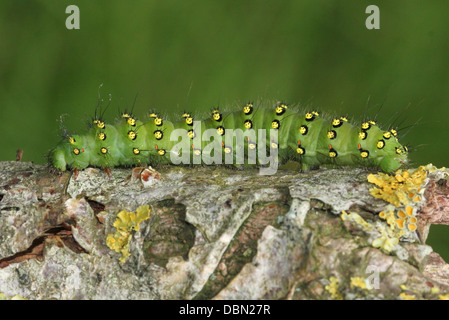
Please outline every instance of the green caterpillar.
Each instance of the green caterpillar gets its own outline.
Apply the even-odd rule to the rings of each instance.
[[[402,165],[408,162],[408,148],[399,143],[396,130],[381,130],[374,121],[365,121],[358,125],[352,124],[345,117],[327,118],[312,110],[304,112],[289,107],[284,103],[278,103],[270,108],[247,103],[239,110],[232,112],[222,112],[217,109],[211,111],[209,118],[197,122],[191,114],[186,112],[175,122],[168,121],[156,113],[150,112],[147,121],[139,121],[130,113],[124,112],[115,124],[106,123],[102,117],[95,115],[90,129],[85,134],[77,135],[64,134],[64,138],[49,154],[50,163],[56,168],[63,171],[67,169],[83,169],[89,166],[108,168],[119,166],[127,166],[164,163],[194,163],[216,164],[233,162],[239,164],[267,164],[269,159],[275,159],[275,165],[290,160],[299,162],[303,171],[321,165],[332,166],[377,167],[387,173],[395,171]],[[243,158],[242,151],[247,151]]]

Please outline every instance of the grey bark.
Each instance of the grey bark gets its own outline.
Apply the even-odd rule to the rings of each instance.
[[[385,223],[377,216],[387,203],[372,197],[368,191],[372,186],[366,178],[370,171],[363,169],[323,169],[302,173],[292,170],[280,170],[273,176],[262,176],[257,169],[238,170],[224,167],[185,167],[165,166],[156,168],[161,179],[149,178],[132,168],[112,169],[110,176],[102,170],[90,168],[82,171],[75,177],[72,172],[58,173],[46,166],[20,162],[0,162],[0,293],[7,297],[19,295],[27,299],[397,299],[409,297],[419,299],[440,299],[449,293],[449,266],[425,242],[430,223],[448,223],[449,212],[447,180],[436,175],[428,181],[429,194],[439,203],[438,209],[425,206],[419,216],[418,238],[399,242],[390,253],[372,246],[372,239],[381,234],[366,231],[357,222],[341,219],[341,211],[355,212],[370,224]],[[114,221],[121,210],[133,211],[147,203],[151,209],[150,219],[141,222],[139,230],[133,231],[129,250],[131,255],[123,264],[119,260],[121,255],[107,247],[106,236],[115,232]],[[364,287],[357,279],[363,279],[369,287]]]

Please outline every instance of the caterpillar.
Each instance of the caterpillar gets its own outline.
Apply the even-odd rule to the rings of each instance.
[[[130,112],[122,112],[115,123],[108,123],[96,112],[86,133],[73,135],[65,132],[61,141],[49,152],[49,161],[54,168],[64,171],[70,169],[80,170],[90,166],[108,168],[119,166],[152,165],[161,163],[184,164],[219,164],[223,163],[267,165],[275,167],[289,160],[297,161],[303,171],[320,166],[345,166],[378,168],[387,173],[393,172],[408,162],[408,148],[399,142],[396,129],[383,130],[372,120],[367,120],[357,124],[352,123],[345,117],[325,117],[315,110],[301,111],[282,102],[278,102],[269,107],[246,102],[238,111],[222,111],[217,108],[211,110],[209,116],[199,120],[189,112],[183,112],[177,121],[170,121],[156,112],[149,112],[146,120],[140,121]]]

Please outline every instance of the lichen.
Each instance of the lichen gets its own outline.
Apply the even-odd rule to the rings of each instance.
[[[449,294],[445,294],[443,295],[439,295],[439,300],[449,300]]]
[[[329,284],[325,286],[325,288],[331,295],[332,299],[338,300],[342,300],[343,298],[342,294],[339,292],[338,287],[339,283],[339,279],[333,276],[332,275],[329,279]]]
[[[5,294],[1,293],[0,294],[0,300],[28,300],[19,295],[16,295],[12,297],[7,297]]]
[[[408,294],[404,292],[403,292],[401,293],[400,293],[399,297],[403,300],[415,300],[417,299],[415,295]]]
[[[361,226],[364,231],[369,231],[373,230],[374,227],[360,216],[360,215],[354,212],[347,213],[347,212],[343,210],[341,213],[341,219],[344,221],[352,221]]]
[[[129,249],[129,245],[132,238],[132,231],[136,231],[140,230],[139,224],[150,217],[150,210],[149,205],[144,205],[137,208],[136,213],[123,210],[117,214],[117,218],[113,225],[116,228],[116,232],[113,234],[108,234],[106,241],[108,247],[113,250],[122,255],[120,259],[119,259],[121,263],[126,262],[130,255]]]
[[[399,243],[399,239],[395,237],[388,234],[385,230],[381,230],[381,236],[372,241],[372,246],[376,248],[380,248],[387,252],[391,252],[395,246]]]
[[[407,170],[404,171],[400,169],[393,175],[382,173],[368,175],[368,182],[372,183],[378,186],[370,189],[370,194],[377,198],[382,199],[398,207],[406,205],[413,202],[420,202],[422,198],[422,187],[427,177],[427,171],[425,166],[420,166],[419,168]]]
[[[399,170],[392,174],[379,173],[375,175],[370,173],[367,178],[369,182],[377,186],[369,190],[371,195],[388,202],[392,205],[387,206],[386,209],[379,213],[379,217],[384,220],[389,225],[390,229],[387,233],[394,238],[400,239],[405,238],[413,241],[416,237],[414,232],[417,228],[417,219],[416,214],[425,202],[424,193],[427,182],[428,173],[433,172],[438,169],[431,165],[421,166],[417,169]],[[376,243],[377,246],[380,242],[386,243],[380,239]]]
[[[399,243],[399,238],[403,234],[401,230],[393,224],[391,216],[393,214],[387,211],[382,214],[383,219],[388,219],[392,223],[393,227],[389,226],[384,223],[371,223],[362,218],[360,215],[354,212],[347,213],[346,211],[342,211],[341,216],[342,221],[351,221],[362,227],[362,230],[366,232],[377,232],[381,236],[373,240],[371,244],[373,247],[382,249],[388,253],[392,251],[395,245]]]
[[[369,289],[364,278],[358,277],[351,277],[350,287],[353,288]]]

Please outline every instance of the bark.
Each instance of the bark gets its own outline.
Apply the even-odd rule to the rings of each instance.
[[[19,295],[27,299],[408,299],[444,299],[449,292],[449,265],[425,243],[430,224],[449,223],[449,203],[446,171],[437,171],[429,175],[425,188],[426,201],[418,214],[418,228],[413,237],[403,239],[390,250],[373,246],[373,240],[381,236],[380,227],[387,225],[377,214],[388,206],[385,201],[374,198],[368,191],[374,186],[367,181],[368,169],[323,169],[302,173],[292,170],[280,170],[272,176],[259,175],[258,169],[237,170],[233,168],[196,166],[190,167],[162,166],[157,171],[127,168],[113,169],[109,172],[91,168],[81,171],[76,176],[72,172],[58,173],[44,165],[20,162],[0,162],[0,293],[7,297]],[[143,205],[150,205],[150,218],[137,222],[138,228],[129,229],[129,257],[122,262],[123,255],[109,248],[107,238],[118,230],[114,224],[120,211],[134,212]],[[343,219],[342,210],[350,215]]]

